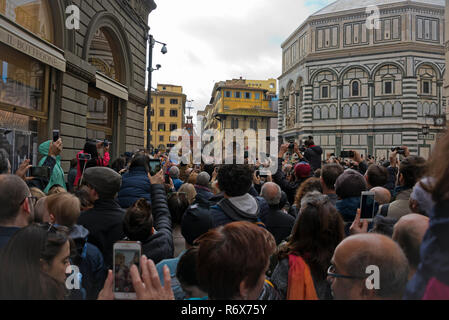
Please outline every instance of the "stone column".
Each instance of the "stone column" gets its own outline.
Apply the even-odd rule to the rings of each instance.
[[[418,122],[417,111],[417,102],[418,98],[417,91],[417,77],[407,77],[403,79],[403,97],[402,116],[404,123],[412,124],[416,124]],[[409,124],[403,131],[402,139],[403,145],[408,146],[412,154],[418,154],[418,131],[421,129],[413,129]]]

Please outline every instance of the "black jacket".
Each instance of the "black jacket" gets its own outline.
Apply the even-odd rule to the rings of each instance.
[[[262,222],[264,223],[268,231],[272,233],[276,241],[277,246],[290,235],[295,222],[295,218],[279,209],[278,206],[270,206],[268,213]]]
[[[114,199],[100,199],[95,202],[93,208],[81,213],[78,223],[90,231],[88,241],[97,247],[103,254],[105,266],[110,269],[111,269],[113,262],[113,247],[114,243],[124,238],[123,223],[125,212]]]
[[[281,190],[285,192],[287,196],[288,202],[293,205],[296,194],[296,192],[299,187],[302,183],[303,182],[309,178],[302,178],[298,180],[291,182],[286,179],[286,175],[285,174],[282,170],[282,165],[283,159],[279,157],[278,162],[278,169],[276,173],[272,178],[274,182],[280,186]]]
[[[321,162],[322,154],[323,152],[321,147],[319,146],[313,146],[311,147],[306,149],[304,153],[304,157],[309,163],[313,172],[318,169],[321,168]]]
[[[163,185],[151,185],[151,197],[152,205],[153,225],[156,231],[149,239],[142,244],[142,254],[146,255],[148,258],[153,260],[155,264],[159,263],[161,260],[173,258],[174,252],[174,248],[172,232],[172,222],[170,213],[167,202],[167,196]]]

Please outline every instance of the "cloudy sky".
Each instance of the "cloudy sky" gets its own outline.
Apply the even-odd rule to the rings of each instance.
[[[192,114],[196,117],[196,111],[204,109],[210,99],[214,83],[218,81],[242,77],[246,79],[260,79],[277,78],[281,75],[282,54],[280,45],[308,16],[332,2],[334,0],[225,0],[156,0],[158,8],[149,15],[149,22],[151,32],[156,40],[167,43],[168,52],[165,56],[160,53],[161,46],[157,44],[153,52],[153,66],[160,63],[163,67],[158,71],[153,72],[152,86],[156,87],[157,83],[182,85],[189,100],[194,100]]]

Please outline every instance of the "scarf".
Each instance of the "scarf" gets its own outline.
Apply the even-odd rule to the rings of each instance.
[[[287,295],[287,300],[318,300],[317,294],[315,288],[310,270],[308,266],[304,260],[299,256],[291,254],[289,256],[288,288]]]

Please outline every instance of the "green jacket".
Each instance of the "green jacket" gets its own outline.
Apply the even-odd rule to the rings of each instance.
[[[51,187],[55,185],[59,185],[66,189],[66,185],[65,180],[64,171],[61,166],[61,157],[57,155],[56,160],[56,164],[53,169],[52,172],[49,182],[44,191],[47,195]],[[44,156],[39,163],[39,167],[43,165],[48,155],[49,149],[51,142],[51,140],[50,140],[43,143],[39,146],[39,153]]]

